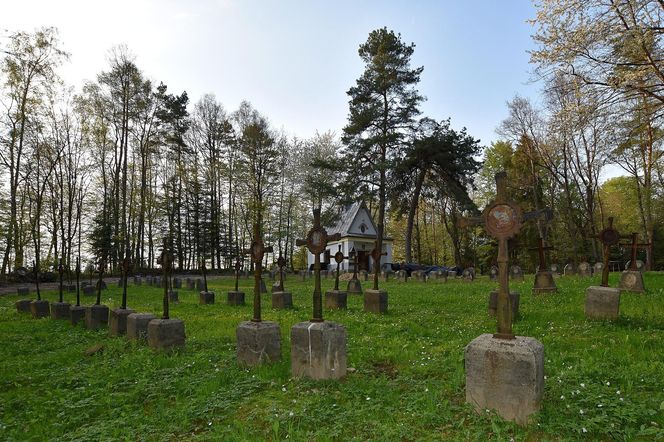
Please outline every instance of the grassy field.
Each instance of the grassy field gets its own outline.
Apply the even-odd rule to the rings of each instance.
[[[51,319],[34,320],[14,309],[17,296],[0,296],[0,440],[507,440],[664,440],[664,273],[650,273],[645,276],[648,294],[623,294],[619,322],[586,321],[583,312],[584,290],[591,280],[565,277],[558,279],[559,294],[535,297],[530,294],[533,278],[510,286],[521,293],[521,318],[515,325],[516,334],[535,337],[544,344],[546,384],[542,410],[527,428],[504,422],[492,412],[477,414],[464,402],[463,347],[480,334],[494,331],[496,322],[487,315],[487,297],[495,283],[482,278],[470,284],[459,281],[400,284],[396,282],[381,284],[389,293],[389,313],[381,316],[362,313],[362,296],[349,296],[348,311],[325,312],[326,319],[341,323],[347,328],[349,375],[341,382],[291,379],[289,333],[291,325],[311,318],[313,281],[298,282],[292,277],[286,282],[297,308],[287,312],[270,309],[270,294],[263,295],[264,319],[279,322],[282,334],[282,362],[254,369],[239,368],[235,360],[235,327],[251,317],[251,304],[235,308],[225,305],[226,293],[232,286],[232,279],[212,280],[210,286],[217,294],[217,304],[200,306],[197,293],[180,289],[180,303],[171,306],[171,316],[186,320],[187,347],[171,354],[156,354],[143,344],[130,343],[124,338],[108,338],[106,330],[90,331]],[[130,286],[128,306],[138,311],[160,313],[161,291],[151,287]],[[120,305],[120,289],[111,286],[103,294],[103,301],[111,307]],[[103,343],[104,351],[85,357],[86,349]],[[250,280],[240,280],[249,302],[251,298]],[[332,288],[333,280],[323,280],[323,289]],[[611,283],[616,286],[618,274],[612,274]],[[54,301],[57,294],[50,292],[45,297]]]

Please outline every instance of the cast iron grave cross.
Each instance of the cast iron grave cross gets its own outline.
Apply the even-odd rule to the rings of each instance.
[[[621,238],[629,238],[629,236],[621,235],[619,233],[613,226],[614,217],[608,217],[608,226],[601,231],[598,235],[591,237],[598,239],[603,245],[603,264],[601,284],[600,285],[604,287],[608,287],[610,247],[619,243]]]
[[[273,246],[265,246],[259,232],[258,228],[255,225],[254,232],[254,240],[250,249],[245,252],[250,253],[252,261],[255,265],[254,276],[254,294],[253,315],[252,322],[261,322],[261,290],[262,268],[262,263],[265,253],[273,253]]]
[[[540,236],[538,247],[528,249],[531,250],[537,250],[539,259],[539,271],[542,272],[547,271],[546,264],[545,251],[555,249],[551,246],[544,246],[544,239]]]
[[[638,238],[639,234],[634,231],[631,235],[631,244],[629,244],[631,248],[630,266],[629,270],[634,271],[638,270],[636,265],[638,248],[646,248],[650,246],[650,243],[638,243]]]
[[[338,252],[334,255],[335,262],[337,263],[336,275],[335,282],[335,286],[334,290],[337,291],[339,290],[339,280],[340,264],[349,257],[345,256],[341,250],[341,244],[339,244]]]
[[[508,251],[508,239],[518,234],[524,221],[544,215],[550,218],[551,212],[548,208],[523,214],[521,208],[513,202],[507,200],[507,173],[501,171],[495,175],[496,187],[496,199],[486,207],[481,217],[461,218],[459,222],[459,227],[476,226],[483,226],[489,235],[498,240],[498,258],[497,256],[499,286],[497,308],[497,332],[493,336],[500,339],[515,339],[512,330],[512,310],[509,298]]]
[[[243,256],[238,256],[235,265],[235,290],[237,293],[238,289],[239,273],[243,266]]]
[[[132,268],[132,264],[129,250],[127,249],[125,253],[125,256],[121,263],[121,265],[123,276],[122,287],[123,285],[122,300],[122,304],[121,308],[126,310],[127,306],[127,282],[128,274]]]
[[[356,280],[357,278],[357,254],[354,247],[350,249],[349,256],[349,263],[353,265],[353,274],[352,279]]]
[[[374,247],[370,253],[371,258],[372,257],[374,265],[380,267],[380,262],[381,256],[386,256],[388,252],[382,252],[377,248],[378,246],[378,240],[374,240]],[[378,279],[376,276],[374,279],[374,285],[373,289],[378,291]],[[376,271],[375,274],[377,275]]]
[[[174,258],[173,254],[167,249],[166,242],[164,242],[163,250],[161,255],[156,262],[161,265],[162,269],[162,273],[164,281],[163,312],[162,319],[169,319],[169,296],[168,292],[169,288],[169,284],[165,281],[168,281],[172,269]]]
[[[59,302],[62,303],[63,301],[63,282],[64,266],[61,258],[59,261],[58,269],[59,275]]]
[[[325,251],[329,241],[338,241],[341,236],[339,233],[332,235],[328,235],[326,230],[321,226],[320,219],[320,208],[313,209],[314,223],[312,229],[308,232],[306,240],[297,240],[295,245],[302,246],[306,245],[310,253],[314,254],[314,266],[315,282],[313,298],[313,317],[310,322],[323,322],[320,270],[321,270],[320,254]]]
[[[279,291],[284,291],[284,281],[283,276],[284,268],[287,264],[286,259],[281,256],[277,259],[277,264],[279,268],[280,279],[279,280]]]

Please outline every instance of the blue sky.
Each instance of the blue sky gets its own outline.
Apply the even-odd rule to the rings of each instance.
[[[0,22],[0,35],[6,39],[6,30],[31,30],[39,26],[55,26],[59,28],[64,48],[71,53],[71,61],[60,71],[67,82],[79,88],[84,79],[94,79],[97,73],[107,68],[106,55],[112,46],[125,43],[135,55],[137,65],[149,78],[166,83],[172,92],[187,91],[192,101],[198,100],[203,93],[214,93],[230,112],[244,99],[248,100],[277,127],[299,137],[309,137],[317,131],[335,130],[338,134],[346,122],[348,107],[346,92],[364,69],[356,51],[373,29],[385,26],[401,34],[404,41],[416,43],[412,66],[424,66],[419,91],[429,99],[422,106],[423,114],[436,119],[451,118],[454,128],[467,127],[470,134],[486,145],[498,138],[494,130],[506,116],[505,102],[517,94],[536,98],[539,85],[530,83],[528,50],[534,48],[530,36],[534,29],[525,21],[535,16],[531,0],[419,1],[300,1],[204,0],[198,1],[118,0],[114,2],[24,0],[4,5]]]

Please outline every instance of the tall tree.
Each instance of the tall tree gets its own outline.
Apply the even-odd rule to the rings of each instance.
[[[360,185],[356,190],[363,192],[374,190],[378,196],[377,225],[377,248],[381,251],[385,229],[385,215],[388,195],[387,180],[388,171],[395,166],[398,150],[407,144],[415,123],[415,118],[420,112],[418,107],[423,98],[416,89],[423,68],[410,68],[410,60],[416,45],[402,43],[401,36],[386,28],[381,28],[371,32],[366,42],[359,47],[358,53],[365,65],[364,72],[347,93],[350,97],[348,123],[344,128],[343,140],[345,147],[343,155],[349,170],[349,177]],[[380,264],[374,263],[374,286],[377,287],[380,270]],[[357,170],[363,171],[366,175],[358,176]]]

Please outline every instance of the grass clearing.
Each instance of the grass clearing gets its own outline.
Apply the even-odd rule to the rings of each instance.
[[[557,278],[559,294],[531,296],[532,276],[510,287],[521,293],[521,318],[513,327],[517,334],[535,337],[545,345],[545,392],[542,410],[527,428],[507,423],[492,413],[477,414],[464,401],[463,347],[480,334],[495,331],[495,320],[487,316],[488,293],[497,285],[484,277],[473,282],[381,283],[389,294],[389,313],[383,316],[363,313],[361,296],[348,295],[348,311],[325,312],[325,318],[345,325],[348,337],[348,366],[355,369],[341,382],[294,379],[290,378],[290,326],[311,317],[313,281],[299,282],[292,275],[285,284],[293,294],[294,310],[280,311],[270,309],[270,294],[263,295],[263,319],[278,321],[282,335],[282,361],[254,369],[243,369],[235,363],[235,327],[251,317],[252,280],[240,279],[248,303],[240,308],[225,305],[226,292],[234,287],[232,278],[212,279],[209,288],[217,293],[215,305],[198,305],[198,292],[179,290],[180,303],[171,305],[171,317],[185,320],[187,341],[185,349],[169,354],[155,353],[145,345],[108,337],[107,330],[92,331],[50,319],[34,320],[13,308],[18,296],[0,296],[0,439],[7,440],[366,440],[574,440],[579,439],[664,440],[664,273],[647,273],[644,280],[650,291],[644,295],[622,293],[620,318],[617,322],[587,321],[583,313],[585,290],[592,280],[573,277]],[[128,306],[139,312],[161,312],[161,289],[129,285]],[[103,292],[103,301],[112,308],[120,305],[121,289],[111,286]],[[98,343],[105,347],[91,357],[83,352]],[[334,280],[324,279],[323,290],[333,288]],[[57,300],[56,292],[47,292],[44,299]],[[616,286],[618,274],[611,274],[610,284]],[[72,302],[76,296],[66,293],[66,300]]]

